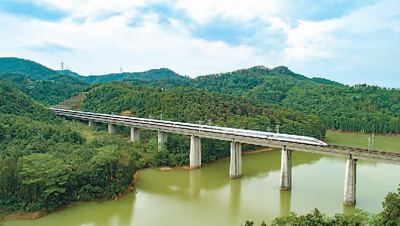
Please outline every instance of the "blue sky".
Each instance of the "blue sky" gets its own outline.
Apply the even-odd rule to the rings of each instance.
[[[321,77],[351,85],[363,83],[388,87],[400,88],[400,1],[396,0],[314,0],[245,0],[112,0],[1,0],[0,5],[0,57],[12,56],[33,60],[54,69],[60,69],[62,61],[71,70],[84,75],[118,72],[122,67],[124,71],[142,71],[154,68],[168,67],[180,74],[192,77],[206,74],[224,72],[260,65],[271,67],[283,65],[295,72],[311,77]]]

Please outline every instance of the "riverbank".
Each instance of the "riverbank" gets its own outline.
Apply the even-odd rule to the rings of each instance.
[[[34,220],[65,209],[68,208],[80,205],[91,202],[102,202],[107,200],[103,199],[97,199],[95,200],[85,201],[81,201],[70,204],[59,208],[54,211],[48,212],[50,211],[38,211],[30,213],[13,213],[5,216],[0,222],[10,221],[15,220]],[[134,175],[131,184],[127,188],[124,193],[118,195],[117,198],[121,198],[130,193],[131,192],[136,190],[134,186],[139,179],[140,175],[140,171],[145,170],[150,168],[139,169]],[[243,156],[255,154],[265,152],[276,150],[276,148],[262,148],[264,149],[255,150],[251,151],[243,152]],[[190,170],[190,166],[176,166],[174,167],[162,167],[157,169],[160,171],[169,171],[177,169],[181,169]],[[206,166],[213,163],[223,161],[230,160],[230,156],[225,158],[214,161],[202,164],[202,166]]]

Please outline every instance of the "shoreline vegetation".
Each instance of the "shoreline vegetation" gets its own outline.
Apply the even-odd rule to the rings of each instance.
[[[101,203],[109,200],[103,199],[94,199],[96,200],[83,201],[79,201],[59,208],[53,211],[37,211],[30,213],[14,213],[4,216],[0,221],[0,223],[3,222],[15,220],[35,220],[53,213],[69,208],[77,206],[91,202],[97,202]],[[117,199],[122,198],[126,195],[136,190],[134,186],[137,181],[138,181],[140,176],[140,172],[149,169],[156,169],[159,171],[170,171],[178,169],[191,170],[189,166],[175,166],[171,167],[149,167],[137,170],[134,175],[131,183],[126,190],[122,193],[117,195]],[[261,149],[248,151],[243,153],[243,156],[266,152],[277,150],[276,148],[263,148]],[[230,157],[226,157],[221,159],[202,164],[202,167],[206,166],[213,163],[218,162],[225,161],[230,159]]]

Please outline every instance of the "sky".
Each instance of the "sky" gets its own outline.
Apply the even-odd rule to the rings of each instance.
[[[169,68],[179,74],[192,77],[215,73],[227,72],[259,65],[270,67],[285,66],[297,73],[310,77],[322,77],[350,85],[365,83],[393,88],[400,88],[400,0],[204,0],[0,0],[0,57],[16,57],[33,60],[53,69],[61,69],[61,61],[69,69],[83,75],[105,74],[119,72],[138,72],[156,68]]]

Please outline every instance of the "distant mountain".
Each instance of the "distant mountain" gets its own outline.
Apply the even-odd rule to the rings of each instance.
[[[57,103],[72,96],[75,92],[79,92],[89,84],[86,82],[70,75],[64,75],[35,62],[28,60],[16,58],[0,58],[0,80],[9,84],[13,87],[20,90],[32,98],[43,104],[50,105]]]
[[[257,66],[252,68],[242,70],[253,70],[257,69],[261,70],[264,69],[266,73],[266,75],[275,76],[280,76],[292,78],[296,80],[303,81],[310,81],[321,84],[335,85],[340,86],[344,86],[344,84],[326,79],[322,78],[318,78],[314,77],[315,78],[310,78],[300,74],[295,73],[286,67],[284,66],[279,66],[272,69],[269,69],[265,67],[261,66]]]
[[[86,82],[71,76],[58,74],[51,77],[45,80],[34,80],[30,77],[24,74],[12,73],[2,74],[0,71],[0,81],[7,83],[14,88],[18,89],[30,97],[39,102],[46,105],[53,105],[70,97],[76,93],[82,91],[88,84]]]
[[[323,78],[313,77],[315,78],[311,78],[311,80],[320,84],[332,85],[339,86],[344,86],[344,84],[338,82]]]
[[[148,81],[143,81],[135,79],[125,80],[136,85],[143,85],[145,84],[152,87],[158,87],[166,89],[171,89],[179,87],[193,87],[203,89],[209,91],[215,91],[221,93],[258,99],[270,103],[279,103],[286,98],[288,91],[293,87],[303,86],[307,84],[312,86],[323,85],[344,86],[343,84],[325,79],[321,78],[311,78],[293,72],[286,67],[280,66],[272,69],[262,66],[257,66],[246,69],[242,69],[230,72],[200,76],[193,79],[178,80]]]
[[[30,78],[37,80],[44,80],[49,79],[49,78],[59,74],[59,73],[51,69],[44,66],[33,61],[28,60],[24,59],[7,57],[8,58],[0,58],[0,72],[5,73],[15,73],[27,75]]]
[[[58,71],[58,73],[70,75],[83,80],[89,83],[100,83],[114,81],[120,81],[128,79],[136,79],[148,81],[154,80],[169,79],[186,79],[186,77],[182,76],[167,68],[163,68],[159,69],[154,69],[143,72],[131,72],[115,73],[103,75],[97,75],[83,76],[69,70]]]
[[[68,75],[78,78],[82,75],[79,75],[79,74],[68,69],[64,69],[66,70],[56,70],[59,74]]]

